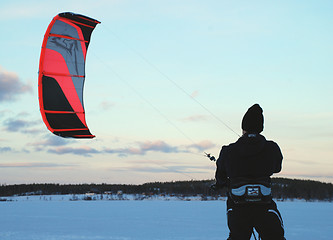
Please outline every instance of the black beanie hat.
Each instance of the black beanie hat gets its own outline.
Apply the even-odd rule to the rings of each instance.
[[[253,104],[255,105],[251,106],[245,114],[242,120],[242,129],[250,133],[259,133],[263,131],[264,125],[263,127],[264,122],[263,111],[259,104]]]

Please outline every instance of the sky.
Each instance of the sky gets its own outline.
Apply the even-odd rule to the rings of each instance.
[[[333,2],[321,0],[240,1],[209,0],[205,1],[187,0],[177,1],[133,0],[78,1],[74,0],[44,1],[5,0],[0,2],[0,116],[0,184],[43,183],[109,183],[140,184],[145,182],[214,179],[215,163],[204,157],[204,151],[218,156],[221,146],[237,141],[241,133],[241,120],[248,108],[258,102],[263,109],[265,121],[263,136],[278,143],[284,156],[282,172],[274,176],[333,182],[333,107],[332,82]],[[101,21],[93,32],[86,59],[86,77],[84,91],[84,104],[87,123],[92,134],[97,136],[93,139],[67,139],[56,136],[47,130],[40,113],[38,99],[38,72],[40,52],[44,34],[52,18],[62,12],[75,12]]]

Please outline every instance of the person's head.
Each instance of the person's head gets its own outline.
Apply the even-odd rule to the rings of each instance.
[[[263,111],[259,104],[255,104],[249,108],[245,114],[242,120],[242,124],[241,126],[243,131],[243,135],[245,133],[256,133],[258,134],[262,132],[264,127],[264,122]]]

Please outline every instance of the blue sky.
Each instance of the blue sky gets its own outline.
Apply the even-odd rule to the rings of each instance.
[[[264,135],[280,144],[284,157],[283,170],[278,176],[283,177],[313,179],[332,182],[333,171],[332,82],[333,5],[332,1],[212,1],[151,1],[147,0],[117,1],[33,1],[5,0],[0,3],[1,38],[0,69],[0,184],[43,182],[72,183],[140,183],[158,181],[210,179],[214,177],[215,165],[203,156],[204,150],[218,156],[221,146],[237,140],[243,115],[252,104],[258,103],[264,108],[265,124]],[[63,139],[52,134],[46,129],[39,112],[37,86],[39,58],[43,36],[49,23],[56,14],[67,11],[83,14],[101,21],[93,33],[87,56],[84,96],[87,124],[96,138],[91,140]]]

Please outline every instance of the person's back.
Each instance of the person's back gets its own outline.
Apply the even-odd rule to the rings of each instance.
[[[217,161],[216,180],[217,187],[228,185],[228,199],[227,203],[228,215],[228,226],[230,230],[230,234],[229,239],[236,240],[241,240],[250,239],[253,227],[257,230],[263,240],[279,240],[284,239],[284,232],[282,218],[271,196],[270,180],[270,176],[274,173],[281,171],[282,155],[280,149],[276,143],[272,141],[267,141],[264,136],[260,135],[263,129],[263,119],[262,110],[257,103],[248,110],[243,119],[242,124],[244,135],[238,139],[238,141],[227,146],[223,146]]]
[[[223,149],[223,157],[228,160],[225,162],[226,166],[226,172],[228,173],[228,177],[232,178],[237,177],[247,177],[245,176],[253,177],[270,176],[274,173],[280,172],[281,168],[282,155],[278,145],[274,142],[265,140],[265,137],[259,134],[250,134],[246,133],[235,143],[231,144]]]

